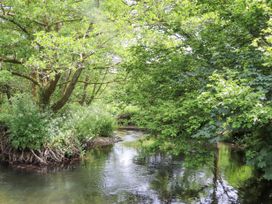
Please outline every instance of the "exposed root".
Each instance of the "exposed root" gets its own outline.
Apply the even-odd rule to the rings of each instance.
[[[80,157],[83,149],[85,150],[96,147],[101,147],[111,145],[116,142],[120,141],[120,138],[116,137],[110,138],[97,138],[84,142],[80,148],[76,141],[73,141],[72,136],[69,144],[64,144],[63,148],[57,146],[53,147],[51,146],[47,146],[39,150],[33,150],[29,149],[19,150],[12,147],[8,138],[8,132],[6,131],[0,130],[0,159],[2,162],[6,162],[15,167],[19,167],[21,169],[27,168],[28,165],[31,169],[35,169],[34,167],[43,167],[47,168],[56,167],[65,167],[76,162],[80,161]],[[67,147],[69,147],[69,155],[67,152]]]
[[[77,159],[80,157],[80,150],[75,147],[73,150],[72,154],[70,154],[68,158],[64,151],[58,148],[54,148],[46,147],[40,150],[18,150],[13,148],[10,144],[8,140],[8,133],[4,131],[0,132],[0,153],[1,161],[7,162],[10,164],[28,164],[41,166],[45,166],[54,165],[52,166],[60,165],[71,162],[72,160]]]
[[[47,163],[48,162],[44,161],[44,159],[43,159],[37,155],[35,153],[33,150],[30,150],[31,152],[35,157],[41,164],[45,164],[46,165]],[[41,154],[41,153],[40,152],[40,154]]]

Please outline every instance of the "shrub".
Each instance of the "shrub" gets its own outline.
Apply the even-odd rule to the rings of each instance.
[[[48,114],[40,112],[38,107],[31,101],[29,96],[25,95],[18,95],[12,99],[12,105],[8,106],[6,112],[5,116],[1,119],[8,125],[10,131],[9,138],[12,146],[16,149],[29,149],[38,150],[44,145],[48,138],[47,128],[48,118]]]
[[[115,120],[111,114],[105,110],[99,107],[80,107],[79,106],[71,108],[70,113],[66,122],[64,126],[64,129],[69,129],[73,128],[75,134],[79,139],[80,141],[89,139],[98,136],[107,137],[111,136],[115,128]]]
[[[33,102],[29,96],[25,95],[18,95],[12,99],[12,105],[6,104],[4,111],[1,111],[0,121],[2,121],[8,126],[10,134],[8,138],[13,148],[21,150],[27,149],[36,150],[40,150],[44,147],[51,147],[60,149],[66,153],[72,152],[77,149],[77,152],[84,141],[97,136],[108,137],[112,135],[115,127],[115,120],[111,114],[104,109],[97,107],[92,107],[70,106],[69,111],[58,115],[51,115],[47,112],[40,111],[37,105]]]
[[[125,125],[123,126],[130,125],[135,125],[134,117],[138,114],[140,110],[138,110],[140,109],[136,106],[129,105],[125,107],[125,108],[121,110],[118,117],[118,121],[120,125]]]

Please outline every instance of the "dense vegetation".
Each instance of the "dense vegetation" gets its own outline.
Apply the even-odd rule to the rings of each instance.
[[[93,1],[87,0],[49,1],[5,0],[1,2],[0,19],[0,62],[1,120],[6,123],[10,131],[7,142],[15,149],[22,151],[26,149],[36,152],[43,148],[62,149],[63,155],[79,152],[83,142],[95,136],[109,136],[113,130],[114,122],[110,113],[104,113],[104,108],[95,108],[96,104],[111,104],[111,113],[128,116],[131,120],[122,124],[136,124],[147,129],[152,137],[152,151],[157,149],[173,154],[197,152],[205,144],[226,140],[237,144],[246,150],[247,161],[261,171],[266,179],[272,179],[272,140],[271,130],[272,108],[271,104],[272,90],[272,73],[270,69],[272,65],[272,2],[267,0],[229,0],[225,1],[213,0],[163,0],[129,1],[115,0]]]
[[[1,120],[8,127],[7,138],[5,133],[2,137],[1,155],[10,162],[26,162],[48,163],[48,161],[61,162],[67,158],[80,156],[87,141],[97,136],[112,136],[115,122],[111,114],[106,112],[106,108],[88,107],[100,94],[108,86],[108,82],[116,80],[114,74],[118,60],[114,60],[118,41],[113,39],[121,31],[115,26],[108,26],[114,19],[112,15],[103,8],[99,9],[99,2],[85,1],[19,1],[7,0],[0,3],[1,8],[0,13],[0,60]]]
[[[138,125],[146,127],[155,138],[153,148],[176,154],[183,152],[189,153],[189,159],[201,149],[200,144],[227,140],[238,144],[246,149],[247,155],[247,161],[263,171],[265,178],[272,179],[271,140],[271,61],[271,7],[271,2],[267,1],[244,0],[224,1],[169,1],[149,1],[139,2],[133,6],[133,19],[134,25],[137,29],[137,43],[129,49],[129,54],[122,66],[129,74],[125,88],[119,91],[124,101],[140,110],[134,118]]]

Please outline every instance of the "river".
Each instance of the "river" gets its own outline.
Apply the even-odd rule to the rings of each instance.
[[[213,153],[211,158],[199,166],[190,167],[184,163],[184,159],[180,157],[173,158],[159,154],[147,157],[143,157],[138,149],[132,145],[128,145],[128,143],[138,140],[142,133],[135,131],[121,131],[116,133],[123,138],[122,142],[117,143],[111,147],[98,150],[93,150],[87,153],[86,159],[79,165],[68,169],[44,174],[31,172],[19,171],[3,165],[0,166],[0,204],[103,204],[122,203],[126,204],[141,203],[217,203],[221,204],[228,203],[256,203],[256,201],[263,201],[261,203],[271,203],[272,190],[263,185],[256,185],[252,168],[244,164],[240,151],[234,150],[225,144],[219,144],[217,149]],[[254,183],[255,188],[251,188]]]

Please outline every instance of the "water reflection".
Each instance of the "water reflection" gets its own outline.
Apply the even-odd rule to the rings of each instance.
[[[243,157],[240,151],[231,150],[228,145],[222,144],[218,144],[215,150],[204,159],[205,163],[194,167],[184,163],[183,157],[172,158],[168,156],[160,154],[149,156],[143,155],[134,147],[123,145],[128,141],[135,141],[141,136],[140,132],[127,131],[117,133],[123,136],[125,142],[117,143],[112,147],[101,150],[94,150],[88,153],[86,158],[81,165],[73,169],[63,171],[44,175],[16,171],[7,167],[1,166],[0,171],[0,203],[7,204],[65,204],[81,204],[134,203],[251,203],[256,203],[256,201],[267,201],[272,191],[268,188],[263,188],[264,184],[260,184],[255,188],[249,188],[254,182],[252,169],[244,164]]]

